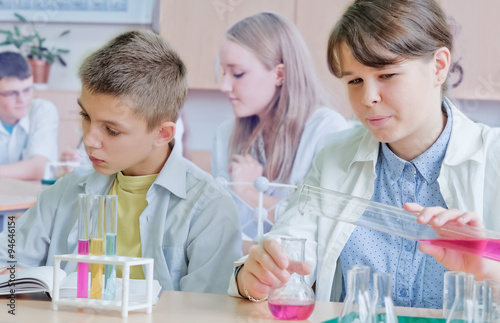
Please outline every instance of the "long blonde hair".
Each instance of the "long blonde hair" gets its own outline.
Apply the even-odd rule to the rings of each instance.
[[[226,34],[226,38],[251,51],[268,70],[275,68],[278,64],[284,64],[284,80],[266,110],[265,117],[260,120],[256,115],[236,119],[229,145],[229,158],[234,154],[247,154],[253,152],[259,155],[258,139],[261,134],[264,142],[266,162],[264,174],[270,181],[288,182],[290,177],[295,157],[303,130],[309,117],[319,105],[326,104],[326,94],[315,72],[311,55],[302,37],[295,26],[287,19],[280,15],[272,13],[260,13],[241,20],[230,28]]]

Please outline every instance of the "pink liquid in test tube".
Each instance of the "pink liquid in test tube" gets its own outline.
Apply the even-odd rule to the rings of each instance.
[[[474,238],[466,239],[460,238],[456,239],[450,238],[441,239],[420,239],[419,241],[433,245],[453,249],[472,254],[493,260],[500,261],[500,239],[488,239]]]
[[[79,298],[88,298],[88,281],[89,263],[78,263],[78,273],[77,296]],[[89,251],[89,240],[78,240],[78,254],[83,255],[88,255]]]
[[[90,202],[90,196],[87,194],[79,194],[78,199],[78,217],[78,255],[89,255],[89,234]],[[88,298],[88,286],[89,263],[85,262],[78,262],[77,291],[77,298]]]

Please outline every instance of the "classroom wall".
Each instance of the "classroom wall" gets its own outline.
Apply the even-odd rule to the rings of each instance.
[[[107,41],[118,34],[134,28],[150,28],[150,25],[99,24],[74,24],[50,23],[37,26],[40,32],[51,40],[56,38],[63,30],[70,29],[71,33],[60,39],[57,45],[72,51],[65,57],[69,66],[65,67],[58,64],[53,65],[49,81],[48,88],[54,90],[60,90],[79,91],[80,83],[77,77],[78,68],[83,59],[90,53],[101,46]],[[217,126],[223,121],[232,117],[232,109],[225,95],[215,90],[201,90],[191,89],[185,105],[185,122],[189,131],[187,147],[193,150],[211,150],[212,142]],[[458,100],[464,113],[474,120],[493,126],[500,126],[500,101],[472,100]],[[0,22],[0,29],[12,29],[12,22]],[[7,47],[0,47],[1,51],[10,49]]]
[[[74,91],[80,89],[80,83],[77,76],[78,68],[85,57],[115,36],[130,29],[139,28],[150,28],[150,25],[134,25],[112,24],[81,24],[59,23],[37,23],[36,27],[40,34],[48,39],[45,44],[49,47],[55,46],[70,50],[70,53],[63,55],[68,65],[65,67],[57,62],[52,65],[49,79],[48,88],[58,90],[67,90]],[[0,29],[5,30],[12,30],[13,22],[0,22]],[[63,30],[70,30],[70,33],[60,38],[58,36]],[[15,50],[15,47],[0,47],[0,51],[9,50]]]

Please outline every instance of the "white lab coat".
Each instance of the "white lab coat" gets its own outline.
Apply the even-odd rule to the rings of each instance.
[[[438,180],[442,194],[448,207],[466,211],[474,211],[482,218],[486,228],[500,232],[500,217],[498,213],[500,206],[500,191],[497,186],[500,181],[500,129],[475,123],[462,114],[446,97],[444,102],[450,106],[453,116],[452,132]],[[281,236],[289,236],[306,238],[306,262],[313,266],[313,273],[305,278],[311,285],[316,281],[316,299],[320,301],[338,301],[342,288],[342,276],[338,265],[339,255],[356,225],[313,216],[300,215],[297,210],[296,194],[288,209],[275,224],[273,228],[264,238],[277,238]],[[305,183],[367,199],[371,198],[374,192],[375,168],[380,144],[365,127],[359,127],[336,135],[324,149],[317,154]],[[239,296],[233,274],[228,291],[231,296]],[[241,264],[242,259],[234,265]]]

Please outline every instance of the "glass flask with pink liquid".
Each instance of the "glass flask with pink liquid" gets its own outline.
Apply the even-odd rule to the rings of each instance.
[[[268,303],[271,312],[276,319],[285,320],[305,320],[312,314],[315,304],[315,296],[313,290],[305,281],[304,276],[296,273],[291,273],[290,280],[284,285],[272,291],[269,296]],[[281,238],[281,244],[291,262],[292,261],[304,262],[305,245],[306,239],[290,238]]]

